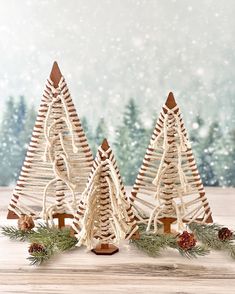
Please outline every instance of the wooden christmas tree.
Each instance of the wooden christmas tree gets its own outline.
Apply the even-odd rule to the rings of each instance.
[[[97,254],[104,254],[109,255],[118,251],[118,248],[113,244],[117,244],[120,240],[131,238],[137,231],[138,229],[131,206],[126,196],[125,192],[113,153],[106,139],[105,139],[100,147],[99,147],[89,179],[77,212],[74,219],[74,228],[78,235],[79,245],[85,245],[89,249],[93,249],[92,251]]]
[[[50,77],[47,82],[30,142],[24,163],[11,200],[9,206],[8,218],[17,218],[22,215],[31,215],[37,218],[49,219],[58,218],[60,227],[64,225],[64,218],[72,217],[77,205],[77,201],[80,197],[86,185],[87,178],[91,170],[93,158],[83,130],[65,81],[56,62],[53,65]]]
[[[160,116],[157,122],[148,147],[141,167],[133,188],[131,199],[137,214],[140,221],[148,224],[147,230],[153,229],[155,233],[159,224],[163,223],[165,232],[171,232],[171,223],[177,223],[179,230],[184,228],[183,223],[199,222],[201,223],[212,222],[211,211],[205,193],[190,145],[180,111],[172,93],[170,93],[165,104],[162,109]]]

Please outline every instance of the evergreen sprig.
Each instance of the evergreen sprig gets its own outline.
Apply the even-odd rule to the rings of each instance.
[[[175,245],[176,241],[175,242],[175,237],[170,235],[156,235],[144,233],[142,233],[140,239],[135,240],[131,240],[131,244],[132,243],[139,249],[143,251],[150,256],[153,257],[160,255],[160,251],[167,248],[168,247],[172,247]]]
[[[172,248],[178,250],[181,255],[186,257],[189,258],[195,258],[198,256],[203,256],[209,253],[209,249],[204,246],[198,245],[191,248],[192,249],[185,250],[180,247],[177,242],[177,236],[169,234],[157,234],[147,233],[146,230],[146,225],[141,224],[139,227],[140,235],[140,239],[135,240],[131,240],[132,245],[133,244],[139,249],[143,251],[147,254],[152,257],[156,257],[160,255],[161,250],[167,249],[168,248]]]
[[[59,229],[55,227],[41,226],[29,237],[30,242],[33,242],[42,244],[46,247],[50,247],[52,246],[56,248],[60,251],[64,251],[72,248],[76,245],[77,241],[77,239],[73,236],[71,236],[71,232],[69,228],[65,228]]]
[[[234,235],[231,239],[225,240],[220,240],[218,236],[218,233],[222,226],[217,224],[205,224],[191,223],[190,225],[189,223],[189,228],[195,235],[198,240],[203,244],[209,248],[220,251],[227,251],[230,255],[231,257],[235,259],[235,252]]]
[[[24,241],[28,240],[29,236],[33,234],[34,232],[33,230],[29,231],[25,231],[21,230],[16,227],[12,226],[3,226],[2,225],[1,230],[2,235],[9,237],[12,240]]]
[[[181,255],[186,257],[189,258],[196,258],[198,256],[204,256],[210,253],[210,250],[205,246],[201,245],[197,245],[191,248],[192,249],[185,250],[181,249],[178,245],[176,249],[178,250]]]
[[[30,262],[30,265],[39,265],[48,260],[56,253],[52,250],[49,250],[48,248],[46,249],[45,250],[40,252],[35,252],[29,254],[31,255],[27,258]]]
[[[37,243],[42,244],[45,248],[47,250],[40,252],[36,252],[32,253],[30,257],[28,258],[31,262],[31,264],[40,264],[45,261],[49,259],[54,255],[60,252],[68,250],[74,248],[77,243],[77,239],[73,236],[71,236],[71,233],[69,228],[58,229],[59,228],[54,227],[50,227],[41,225],[37,229],[33,234],[29,236],[29,241],[32,243]]]
[[[11,240],[28,241],[32,243],[42,244],[45,250],[38,252],[32,252],[28,258],[30,260],[30,264],[35,265],[35,264],[39,265],[49,259],[54,255],[60,252],[68,250],[74,248],[77,243],[77,239],[73,236],[71,236],[71,232],[69,228],[65,228],[61,229],[55,227],[51,227],[41,224],[39,224],[34,230],[28,231],[23,231],[15,227],[11,226],[5,226],[1,228],[3,235],[8,236]]]

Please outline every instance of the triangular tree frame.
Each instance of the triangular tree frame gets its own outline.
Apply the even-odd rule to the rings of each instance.
[[[154,130],[141,167],[132,190],[131,197],[132,204],[135,208],[138,219],[142,222],[148,224],[148,230],[153,224],[156,233],[157,228],[157,224],[163,223],[165,232],[171,232],[171,223],[177,222],[180,214],[182,217],[181,222],[189,223],[193,221],[204,223],[209,223],[213,221],[211,212],[202,182],[199,174],[183,121],[179,108],[175,101],[173,94],[170,92],[165,104],[158,119]],[[185,197],[192,197],[190,200]],[[174,210],[172,208],[174,203]],[[178,214],[176,215],[176,209]]]
[[[43,195],[45,196],[45,187],[50,180],[52,184],[48,186],[48,192],[51,198],[51,202],[56,201],[55,213],[51,212],[53,218],[58,218],[60,227],[64,226],[64,219],[68,217],[73,217],[73,212],[65,208],[63,212],[63,206],[69,195],[73,192],[73,205],[76,205],[75,198],[78,200],[85,187],[87,179],[91,169],[93,160],[92,154],[76,111],[66,83],[56,62],[54,62],[41,102],[32,135],[23,166],[9,205],[8,219],[18,218],[21,214],[28,214],[40,219],[40,211],[42,207]],[[50,161],[48,158],[54,158],[54,162]]]

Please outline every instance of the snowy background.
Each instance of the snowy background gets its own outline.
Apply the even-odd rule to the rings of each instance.
[[[0,106],[2,110],[0,115],[1,125],[0,158],[4,172],[0,172],[0,185],[9,185],[13,183],[18,174],[35,116],[35,112],[40,102],[46,79],[49,74],[53,61],[57,60],[65,77],[79,114],[87,131],[87,135],[94,152],[102,137],[107,135],[116,152],[126,183],[132,184],[141,161],[152,130],[153,122],[157,117],[169,91],[173,91],[182,111],[192,142],[205,185],[235,186],[235,2],[231,0],[182,0],[176,1],[164,0],[106,0],[34,1],[0,0]],[[129,129],[132,145],[125,139]],[[15,122],[19,126],[14,130]],[[123,159],[124,151],[127,155]],[[125,120],[130,122],[129,127]],[[131,129],[133,122],[135,127]]]

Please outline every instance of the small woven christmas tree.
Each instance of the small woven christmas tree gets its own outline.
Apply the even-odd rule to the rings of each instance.
[[[86,186],[86,182],[92,166],[93,158],[80,122],[65,81],[56,62],[55,62],[48,80],[46,86],[31,139],[23,166],[9,206],[8,218],[17,218],[23,215],[29,215],[46,220],[56,218],[58,218],[60,227],[64,225],[64,218],[72,217],[77,207],[77,202]]]
[[[126,196],[125,192],[113,153],[106,139],[105,139],[98,150],[90,176],[76,215],[75,215],[73,227],[78,234],[78,245],[85,245],[89,249],[93,249],[92,251],[97,254],[103,254],[108,255],[113,254],[119,250],[114,244],[118,244],[120,240],[132,238],[138,229],[131,206]]]
[[[158,224],[164,223],[164,232],[171,232],[171,223],[178,223],[178,231],[184,228],[183,223],[199,222],[202,223],[212,222],[211,211],[205,193],[190,145],[180,111],[172,93],[170,93],[165,104],[162,109],[160,116],[157,122],[148,147],[140,170],[134,185],[131,198],[137,214],[140,221],[148,224],[147,231],[152,230],[157,233]]]

